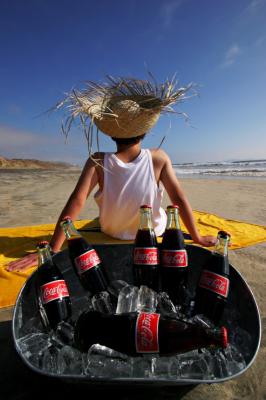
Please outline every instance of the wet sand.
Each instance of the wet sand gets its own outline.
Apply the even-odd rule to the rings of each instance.
[[[65,203],[74,188],[79,176],[79,171],[67,170],[6,170],[2,169],[0,173],[0,227],[10,227],[26,225],[35,225],[55,222]],[[179,179],[189,199],[193,209],[213,213],[225,218],[240,220],[255,224],[266,225],[266,180],[254,179],[224,179],[217,178],[213,179]],[[242,375],[238,378],[221,384],[205,385],[200,385],[181,397],[186,400],[205,400],[214,399],[218,400],[247,399],[261,400],[266,398],[265,345],[265,334],[263,333],[260,351],[253,365]],[[261,244],[229,252],[230,261],[239,271],[249,284],[254,294],[260,310],[264,333],[266,317],[265,296],[266,280],[265,276],[266,256],[266,243]],[[91,195],[80,215],[80,219],[92,219],[98,216],[97,207]],[[1,310],[0,320],[11,318],[12,313],[8,310]],[[164,201],[164,206],[170,203],[166,195]],[[173,395],[171,398],[179,398]]]

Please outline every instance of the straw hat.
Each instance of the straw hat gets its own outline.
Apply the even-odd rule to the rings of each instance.
[[[156,124],[162,112],[176,112],[170,106],[176,103],[183,101],[187,92],[194,86],[191,84],[186,87],[176,88],[176,82],[174,79],[161,84],[133,78],[125,78],[121,77],[115,78],[107,75],[107,81],[101,85],[90,81],[86,83],[87,87],[83,90],[72,90],[63,101],[57,104],[55,108],[58,109],[65,107],[70,113],[62,126],[63,132],[67,135],[74,120],[79,118],[83,127],[87,140],[91,140],[94,125],[102,132],[108,136],[120,138],[130,138],[145,134]]]

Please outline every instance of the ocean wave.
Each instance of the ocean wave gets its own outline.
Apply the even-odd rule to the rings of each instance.
[[[224,169],[220,168],[199,168],[201,169],[196,168],[192,169],[174,168],[175,172],[179,175],[218,175],[239,176],[257,176],[266,177],[266,169],[264,168],[251,168],[247,169],[235,168],[228,168]]]
[[[266,159],[260,159],[256,160],[237,160],[217,162],[203,162],[185,163],[173,164],[175,172],[179,175],[187,176],[191,175],[212,176],[210,175],[217,176],[219,175],[224,176],[231,176],[266,177]]]

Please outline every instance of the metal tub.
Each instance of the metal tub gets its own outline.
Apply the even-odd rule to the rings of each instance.
[[[29,278],[21,290],[16,302],[12,324],[12,332],[16,350],[21,359],[31,370],[48,377],[53,377],[70,382],[93,384],[105,384],[114,385],[118,384],[131,385],[131,384],[168,386],[181,385],[194,385],[202,383],[219,383],[236,377],[243,373],[251,366],[258,352],[261,336],[261,325],[259,311],[253,294],[245,280],[234,267],[230,264],[230,292],[222,323],[228,327],[229,339],[238,331],[247,331],[248,341],[238,343],[239,349],[243,355],[246,363],[245,368],[233,375],[214,380],[184,379],[148,378],[144,377],[136,378],[93,378],[83,375],[62,375],[45,372],[31,364],[23,354],[18,341],[25,333],[24,326],[28,320],[37,314],[34,285],[36,278],[36,272]],[[104,264],[111,281],[120,279],[129,282],[133,282],[132,267],[132,244],[109,244],[107,245],[94,245]],[[86,298],[87,294],[82,288],[72,268],[67,249],[53,256],[55,261],[68,283],[73,309],[74,316],[81,310],[86,308]],[[210,255],[210,251],[197,246],[187,245],[190,269],[189,284],[189,289],[193,294],[202,266]]]

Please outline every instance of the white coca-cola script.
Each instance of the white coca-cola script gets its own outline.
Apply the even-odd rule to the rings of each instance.
[[[45,304],[51,301],[65,297],[68,297],[69,295],[68,289],[66,284],[64,280],[57,280],[44,284],[41,288],[41,295],[42,303]]]
[[[227,298],[229,289],[229,279],[221,275],[212,272],[207,270],[203,270],[201,276],[199,283],[199,286]]]
[[[75,258],[75,264],[77,268],[78,273],[81,274],[85,272],[89,269],[101,263],[101,261],[97,253],[94,249],[92,249],[87,252]]]
[[[162,265],[165,267],[187,267],[188,264],[187,259],[187,253],[185,249],[181,249],[183,250],[163,250],[162,253]]]
[[[142,248],[136,247],[134,250],[134,264],[139,265],[157,265],[159,262],[158,250],[156,247]]]
[[[155,313],[140,313],[137,319],[136,326],[136,336],[135,340],[136,346],[136,353],[158,353],[159,351],[158,332],[158,328],[160,315]]]

